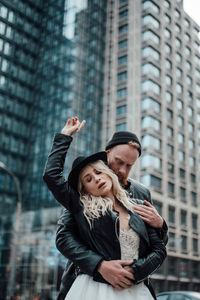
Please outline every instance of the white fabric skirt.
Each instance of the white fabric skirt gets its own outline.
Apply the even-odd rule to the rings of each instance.
[[[70,289],[65,299],[66,300],[118,300],[116,299],[123,300],[152,300],[153,298],[149,290],[143,282],[137,285],[133,285],[129,288],[120,291],[107,284],[101,283],[94,281],[91,276],[84,274],[80,274],[76,279]]]

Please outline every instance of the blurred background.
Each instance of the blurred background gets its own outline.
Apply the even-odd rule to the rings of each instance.
[[[56,224],[62,210],[60,206],[48,191],[42,179],[43,170],[51,145],[54,134],[60,131],[68,118],[76,115],[87,122],[83,130],[75,137],[66,162],[66,175],[75,156],[102,150],[114,131],[127,130],[132,131],[138,135],[142,141],[143,153],[133,170],[132,176],[150,188],[154,204],[169,226],[168,258],[162,266],[151,276],[156,292],[171,290],[187,290],[200,291],[200,185],[200,91],[200,44],[199,35],[200,27],[184,9],[183,0],[11,0],[0,0],[0,213],[0,300],[10,299],[10,295],[18,295],[18,299],[25,300],[35,299],[52,300],[56,298],[61,276],[67,261],[58,251],[55,246]]]

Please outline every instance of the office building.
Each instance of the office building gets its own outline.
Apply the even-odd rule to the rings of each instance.
[[[48,191],[42,179],[42,175],[46,159],[49,152],[54,134],[63,128],[68,118],[75,115],[87,120],[87,124],[84,130],[74,140],[67,160],[69,167],[74,157],[81,153],[86,154],[100,150],[101,143],[103,98],[103,74],[106,20],[106,1],[73,1],[13,0],[0,0],[0,159],[19,179],[22,192],[22,210],[21,215],[17,217],[17,205],[16,188],[12,176],[8,175],[4,170],[0,169],[0,191],[1,223],[0,227],[2,239],[0,246],[0,260],[1,279],[0,285],[1,295],[4,299],[12,293],[17,292],[28,300],[40,293],[44,299],[45,293],[54,298],[57,287],[57,257],[61,258],[56,249],[54,243],[49,240],[51,236],[55,237],[56,224],[60,213],[60,207],[53,197]],[[20,228],[18,232],[13,228],[19,220]],[[62,262],[62,270],[66,264]]]
[[[168,224],[169,228],[168,257],[165,263],[151,277],[155,279],[154,285],[157,291],[162,290],[176,290],[181,289],[200,290],[200,222],[199,224],[200,203],[199,199],[200,193],[199,183],[200,177],[199,169],[200,165],[200,55],[199,26],[184,12],[182,0],[147,0],[143,1],[120,0],[108,2],[104,98],[103,137],[103,145],[115,130],[129,130],[134,132],[142,139],[143,154],[135,166],[132,175],[151,189],[153,202]]]

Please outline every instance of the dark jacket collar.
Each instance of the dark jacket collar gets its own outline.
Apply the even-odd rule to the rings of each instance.
[[[130,227],[134,230],[146,241],[149,246],[150,243],[149,238],[145,223],[144,222],[137,213],[133,212],[132,212],[130,216],[130,220],[129,223]]]

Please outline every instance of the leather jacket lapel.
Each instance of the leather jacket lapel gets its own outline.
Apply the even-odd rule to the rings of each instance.
[[[149,244],[150,244],[149,238],[146,228],[145,224],[138,214],[134,213],[136,212],[131,212],[129,223],[130,227],[134,230]]]

